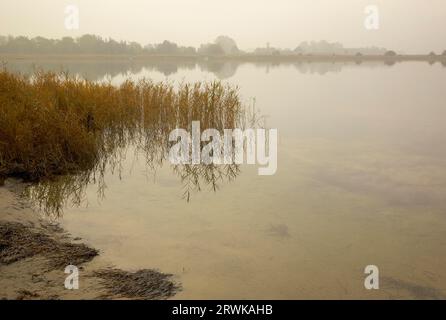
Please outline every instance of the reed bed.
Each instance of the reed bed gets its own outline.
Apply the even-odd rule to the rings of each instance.
[[[41,207],[50,212],[59,214],[68,201],[80,203],[87,184],[103,176],[106,166],[113,169],[118,165],[130,145],[145,155],[148,166],[155,167],[163,162],[171,144],[168,140],[169,134],[175,128],[190,129],[192,121],[200,121],[201,129],[212,128],[220,129],[246,126],[247,118],[237,88],[217,82],[183,84],[176,85],[166,82],[156,82],[146,79],[138,81],[127,80],[118,86],[107,83],[93,82],[63,73],[44,72],[39,71],[29,76],[11,73],[4,69],[0,74],[0,181],[7,177],[18,177],[33,183],[27,195]],[[218,182],[225,178],[231,180],[238,174],[239,168],[235,165],[216,166],[212,165],[176,165],[173,169],[184,185],[184,197],[189,199],[191,189],[201,190],[200,179],[204,179],[215,191]]]
[[[176,127],[188,128],[192,120],[199,120],[203,128],[210,127],[220,129],[234,127],[241,110],[240,100],[236,88],[225,86],[219,82],[187,84],[183,84],[176,88],[168,82],[156,83],[149,80],[134,81],[128,80],[118,86],[107,83],[100,83],[84,80],[61,73],[37,72],[31,76],[13,74],[3,70],[0,74],[0,176],[18,176],[30,181],[38,181],[42,179],[91,169],[113,156],[118,148],[138,140],[141,147],[150,152],[168,145],[168,133]]]

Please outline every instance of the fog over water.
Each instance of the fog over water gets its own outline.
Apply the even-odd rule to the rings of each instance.
[[[241,97],[246,104],[255,97],[257,109],[264,115],[268,127],[279,129],[278,170],[274,176],[257,176],[257,166],[243,165],[232,179],[219,181],[216,192],[206,183],[200,192],[192,192],[188,203],[182,196],[184,189],[181,180],[168,163],[151,171],[141,156],[135,159],[131,151],[122,165],[122,174],[105,173],[105,197],[98,200],[98,185],[91,184],[86,187],[86,202],[79,206],[69,206],[59,221],[64,228],[101,250],[101,257],[119,267],[132,270],[149,266],[175,274],[185,289],[175,298],[286,298],[407,298],[436,299],[445,297],[446,279],[445,275],[446,183],[444,107],[446,70],[440,63],[410,62],[388,66],[384,64],[338,64],[326,63],[269,65],[248,63],[230,67],[224,64],[210,68],[205,64],[186,64],[179,62],[149,64],[134,69],[127,65],[110,65],[110,72],[105,72],[105,65],[85,73],[91,65],[82,62],[65,65],[72,73],[89,75],[93,79],[109,78],[117,86],[128,78],[136,80],[147,77],[157,81],[188,82],[221,79],[225,82],[240,86]],[[363,290],[363,267],[371,263],[380,266],[382,290]],[[27,64],[10,64],[11,69],[27,71]],[[41,66],[51,70],[54,65]]]
[[[158,0],[39,0],[1,0],[0,5],[0,64],[6,72],[29,75],[37,71],[63,72],[87,80],[85,94],[71,94],[72,86],[57,82],[48,89],[33,77],[29,92],[20,91],[23,81],[11,89],[0,90],[1,116],[7,115],[21,123],[30,110],[39,115],[30,121],[25,153],[36,145],[34,137],[59,136],[45,110],[52,110],[66,127],[72,123],[66,115],[75,115],[86,137],[96,131],[106,138],[109,134],[113,155],[86,171],[21,185],[25,191],[17,194],[20,206],[11,200],[9,179],[0,182],[0,212],[5,222],[24,212],[43,222],[59,223],[61,228],[101,253],[93,262],[126,270],[156,269],[174,275],[184,289],[173,298],[196,299],[446,299],[446,142],[445,109],[446,57],[446,0],[278,0],[274,1]],[[231,129],[242,127],[278,129],[277,172],[270,176],[258,175],[258,165],[245,164],[216,165],[212,164],[176,165],[168,160],[169,134],[176,127],[187,130],[191,121],[201,121],[202,128]],[[161,43],[165,40],[197,48],[221,35],[232,37],[244,53],[257,48],[295,48],[304,41],[326,41],[339,43],[342,51],[319,56],[313,52],[279,51],[255,55],[239,53],[201,54],[173,54],[139,47],[133,51],[111,50],[114,40],[136,41],[143,45]],[[0,298],[4,287],[15,292],[19,285],[28,289],[32,283],[22,276],[15,264],[0,273]],[[27,40],[20,37],[6,41],[8,35],[46,38],[79,37],[85,34],[96,34],[105,40],[86,35],[78,46],[62,46],[59,52],[50,51],[65,41]],[[379,265],[380,290],[364,289],[364,266]],[[66,5],[77,5],[80,13],[80,29],[67,31],[64,24]],[[112,120],[131,114],[132,127],[106,126],[95,129],[112,109]],[[376,5],[379,11],[379,29],[367,30],[364,26],[367,5]],[[375,55],[354,50],[371,46],[394,50]],[[21,132],[13,127],[9,147],[20,145]],[[24,106],[18,117],[9,106]],[[36,97],[42,98],[42,109],[34,108]],[[110,84],[101,96],[98,84]],[[425,53],[422,58],[398,53]],[[198,81],[211,90],[201,93]],[[78,131],[67,131],[69,137],[79,137]],[[138,92],[132,84],[147,85]],[[66,79],[49,74],[48,79]],[[17,157],[11,157],[15,169]]]
[[[91,33],[120,40],[136,41],[142,44],[162,42],[167,39],[181,44],[195,46],[211,41],[221,34],[233,37],[241,49],[247,50],[266,45],[267,41],[274,46],[294,49],[301,41],[321,40],[338,41],[349,47],[374,45],[412,53],[417,52],[442,51],[446,49],[446,40],[443,33],[446,28],[446,3],[442,0],[395,0],[391,1],[377,0],[373,1],[363,0],[311,0],[243,1],[229,0],[224,2],[212,0],[207,1],[191,0],[151,0],[147,1],[133,0],[75,0],[71,1],[43,0],[36,2],[25,0],[3,0],[0,4],[0,33],[15,35],[54,37],[75,36]],[[65,7],[71,4],[78,5],[80,13],[80,30],[66,30],[64,26]],[[366,16],[363,10],[369,5],[377,5],[380,16],[380,29],[371,31],[364,28],[364,20]]]

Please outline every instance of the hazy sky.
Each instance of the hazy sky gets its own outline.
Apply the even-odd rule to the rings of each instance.
[[[347,46],[362,46],[375,45],[408,52],[424,52],[432,50],[441,52],[446,49],[446,0],[249,0],[73,0],[0,0],[0,34],[53,37],[76,36],[87,33],[92,33],[121,40],[137,41],[143,44],[160,42],[166,39],[185,45],[199,46],[200,43],[210,42],[221,34],[233,37],[241,49],[248,50],[270,42],[271,46],[295,48],[302,40],[321,40],[338,41]],[[364,28],[365,10],[366,5],[378,5],[380,16],[380,29],[371,31]],[[79,6],[80,20],[79,30],[65,30],[65,7],[70,4]]]

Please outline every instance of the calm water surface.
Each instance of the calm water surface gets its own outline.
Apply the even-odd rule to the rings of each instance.
[[[122,176],[107,174],[105,198],[98,201],[96,185],[87,188],[88,205],[66,209],[61,221],[66,229],[102,251],[102,258],[123,269],[156,268],[176,275],[185,289],[174,298],[250,299],[341,298],[446,298],[446,68],[438,64],[407,63],[390,66],[375,64],[352,65],[332,64],[222,64],[168,63],[144,66],[80,63],[65,64],[70,71],[97,80],[110,80],[117,85],[129,77],[136,79],[146,77],[178,83],[217,79],[240,86],[241,95],[247,104],[255,99],[257,108],[266,118],[266,126],[279,129],[278,168],[275,176],[257,176],[257,166],[242,166],[241,173],[234,181],[221,184],[217,193],[205,187],[203,191],[192,193],[189,203],[182,198],[182,184],[168,163],[154,171],[144,166],[144,159],[129,154],[123,166]],[[368,291],[364,289],[364,268],[372,263],[380,269],[380,290]],[[31,66],[23,63],[10,66],[23,71]],[[58,63],[44,68],[58,69]]]

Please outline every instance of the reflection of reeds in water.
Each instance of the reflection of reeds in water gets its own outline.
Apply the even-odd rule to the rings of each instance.
[[[31,77],[24,77],[1,71],[0,79],[0,177],[17,176],[33,182],[25,194],[47,212],[59,214],[68,203],[81,204],[88,184],[94,182],[99,184],[99,195],[103,195],[105,186],[104,177],[105,170],[120,171],[124,155],[129,146],[144,154],[149,167],[156,168],[164,162],[170,146],[168,139],[170,131],[176,128],[190,129],[192,121],[200,121],[202,130],[212,127],[221,131],[226,128],[245,127],[248,123],[237,89],[219,82],[183,84],[176,88],[170,83],[155,83],[149,80],[134,81],[128,80],[118,87],[105,83],[96,83],[60,74],[39,72]],[[173,169],[181,179],[185,188],[185,197],[189,199],[191,189],[200,190],[203,183],[208,184],[216,191],[219,181],[235,179],[240,169],[235,165],[176,165]]]

